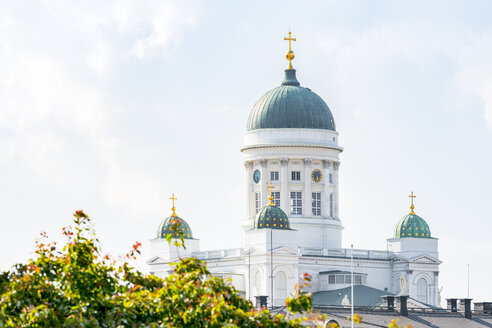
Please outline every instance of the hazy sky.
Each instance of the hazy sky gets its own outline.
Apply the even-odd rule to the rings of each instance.
[[[57,239],[63,226],[70,224],[73,211],[82,208],[93,218],[105,252],[124,254],[136,240],[143,242],[146,250],[161,221],[170,214],[170,194],[177,194],[177,213],[188,221],[204,249],[240,247],[244,236],[239,226],[244,218],[244,170],[241,149],[249,110],[261,95],[280,84],[287,63],[284,57],[288,45],[282,40],[290,28],[296,38],[294,64],[301,84],[312,89],[325,100],[333,112],[342,148],[340,174],[340,215],[344,225],[343,245],[384,250],[398,220],[409,212],[409,191],[416,192],[416,212],[427,220],[433,236],[439,238],[443,298],[467,296],[467,263],[471,268],[470,296],[476,301],[492,301],[492,213],[492,3],[488,1],[173,1],[0,1],[0,207],[2,228],[0,232],[0,270],[33,256],[33,245],[41,230]],[[146,253],[137,265],[145,270]]]

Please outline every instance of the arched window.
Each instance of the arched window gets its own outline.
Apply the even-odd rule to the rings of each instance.
[[[275,275],[274,284],[274,298],[279,304],[283,304],[283,303],[287,297],[287,278],[286,274],[282,271],[278,271]]]
[[[420,278],[417,282],[417,300],[424,303],[428,303],[428,285],[427,281],[423,278]]]

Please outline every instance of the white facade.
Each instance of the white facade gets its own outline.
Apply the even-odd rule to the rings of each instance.
[[[248,132],[245,137],[245,145],[241,150],[245,154],[246,182],[246,217],[242,227],[247,230],[252,228],[257,209],[265,206],[268,202],[268,193],[267,185],[271,182],[274,187],[273,192],[280,192],[280,207],[289,217],[291,228],[298,230],[298,246],[303,247],[326,248],[341,248],[341,232],[343,228],[339,217],[338,194],[338,178],[339,158],[342,148],[338,146],[338,132],[329,130],[299,129],[262,129]],[[320,213],[313,213],[313,193],[318,193],[320,197]],[[292,208],[292,192],[299,196],[302,206],[296,206],[296,212]],[[317,182],[311,177],[315,170],[322,172],[321,180]],[[254,172],[260,172],[260,181],[254,181]],[[278,180],[272,180],[272,172],[278,172]],[[261,200],[259,207],[257,202],[258,194]]]
[[[311,292],[335,290],[351,285],[343,273],[351,270],[350,259],[353,255],[354,281],[390,293],[399,293],[402,278],[406,283],[406,294],[417,301],[416,306],[422,303],[438,306],[438,279],[439,269],[438,240],[434,238],[404,238],[388,239],[388,250],[353,250],[341,248],[343,228],[339,210],[339,189],[338,170],[340,165],[339,156],[343,149],[338,144],[338,135],[337,131],[318,129],[277,128],[253,130],[246,133],[244,145],[241,150],[245,156],[246,215],[237,212],[237,219],[245,231],[244,248],[200,251],[198,240],[187,240],[187,250],[180,253],[161,239],[152,240],[152,257],[148,262],[151,273],[163,277],[170,272],[169,263],[179,257],[192,256],[206,261],[212,274],[233,280],[232,284],[248,298],[253,300],[254,296],[267,295],[269,304],[273,296],[273,305],[282,305],[298,280],[299,275],[306,272],[313,277]],[[267,186],[271,183],[274,188],[274,201],[289,217],[291,230],[253,229],[256,212],[267,204],[269,192]],[[394,226],[388,226],[387,230],[392,231]]]

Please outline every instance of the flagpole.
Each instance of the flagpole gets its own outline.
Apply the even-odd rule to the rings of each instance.
[[[354,283],[353,264],[353,243],[351,246],[351,328],[354,328]]]

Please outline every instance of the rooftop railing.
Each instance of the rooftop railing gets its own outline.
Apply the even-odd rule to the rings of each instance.
[[[193,251],[192,256],[200,260],[221,259],[221,258],[230,257],[238,257],[242,255],[243,255],[243,249],[239,248],[235,248],[233,249],[212,250],[206,251],[202,251],[194,252]]]
[[[350,258],[353,253],[353,258],[360,259],[367,259],[386,260],[390,259],[390,258],[393,253],[389,251],[374,250],[348,249],[334,249],[318,248],[314,248],[298,247],[298,255],[311,256],[336,257],[346,258]]]

